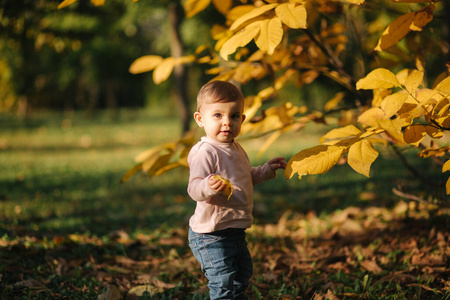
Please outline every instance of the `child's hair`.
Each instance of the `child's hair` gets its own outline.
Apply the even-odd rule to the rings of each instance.
[[[204,85],[200,90],[197,97],[197,111],[199,111],[203,103],[215,103],[232,102],[244,100],[244,97],[240,89],[231,83],[226,81],[220,81],[211,81]]]

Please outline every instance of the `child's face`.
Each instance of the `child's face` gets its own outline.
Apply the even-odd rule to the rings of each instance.
[[[232,142],[234,138],[238,136],[241,129],[241,125],[245,118],[243,114],[243,101],[235,101],[237,102],[215,103],[205,103],[201,105],[200,112],[195,112],[194,117],[198,125],[204,128],[205,132],[208,137],[221,142]]]

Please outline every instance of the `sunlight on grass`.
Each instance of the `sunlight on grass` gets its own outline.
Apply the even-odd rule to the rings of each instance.
[[[3,261],[8,262],[0,282],[11,290],[12,284],[18,284],[16,275],[27,269],[31,277],[45,280],[46,287],[70,298],[96,299],[106,288],[104,282],[122,279],[129,284],[130,276],[135,276],[133,286],[144,284],[144,279],[156,286],[164,281],[175,287],[164,292],[164,297],[171,297],[177,293],[204,296],[205,281],[186,245],[187,225],[196,203],[187,196],[188,169],[178,169],[151,179],[140,172],[124,184],[118,183],[126,171],[133,166],[135,155],[156,145],[174,140],[180,136],[177,118],[148,111],[121,111],[117,120],[102,114],[89,118],[79,113],[69,117],[46,112],[31,116],[23,123],[9,116],[0,115],[0,125],[5,125],[0,132],[0,162],[4,170],[0,174],[0,248]],[[407,211],[420,211],[425,219],[427,209],[397,205],[399,198],[392,193],[392,187],[403,185],[421,192],[422,188],[395,157],[387,155],[373,163],[373,176],[369,179],[355,172],[346,164],[334,167],[327,174],[286,181],[280,169],[277,178],[255,187],[254,225],[248,233],[250,247],[255,256],[256,274],[248,294],[255,299],[306,296],[312,297],[315,289],[332,282],[336,293],[381,295],[386,287],[392,291],[396,288],[383,283],[374,284],[371,277],[364,282],[365,268],[376,268],[367,263],[370,247],[387,251],[382,267],[406,269],[401,259],[422,259],[406,251],[395,252],[395,247],[385,248],[393,243],[405,248],[410,241],[395,241],[389,232],[390,213],[404,216]],[[285,156],[287,160],[298,151],[316,145],[327,128],[315,126],[306,130],[283,136],[261,157],[256,156],[265,139],[252,140],[242,139],[241,143],[248,153],[253,165],[261,164],[275,156]],[[346,247],[346,233],[353,231],[368,231],[371,242]],[[325,264],[327,259],[340,259],[346,254],[352,267],[360,266],[348,275],[339,263]],[[46,294],[38,281],[19,281],[20,284],[35,284],[33,295]],[[401,296],[415,294],[403,285],[394,293]],[[424,224],[424,236],[431,236],[429,225]],[[441,249],[437,247],[427,252],[427,256],[439,261],[431,252]],[[17,251],[27,259],[18,265]],[[332,253],[326,253],[331,243],[336,243]],[[383,236],[376,235],[383,230]]]

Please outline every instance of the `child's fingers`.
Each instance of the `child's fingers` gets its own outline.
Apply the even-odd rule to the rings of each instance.
[[[278,162],[283,161],[286,159],[283,157],[276,157],[268,161],[270,163],[268,164],[280,163]]]
[[[284,157],[277,157],[270,160],[269,159],[269,164],[270,164],[272,169],[277,169],[281,168],[285,169],[287,165],[287,164]]]
[[[225,189],[226,185],[221,181],[213,178],[214,177],[210,177],[208,180],[208,184],[212,190],[217,191],[217,192]]]

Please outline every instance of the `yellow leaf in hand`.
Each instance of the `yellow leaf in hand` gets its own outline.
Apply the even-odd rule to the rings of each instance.
[[[226,187],[222,192],[223,195],[228,196],[227,200],[229,200],[233,192],[233,188],[229,180],[225,179],[219,175],[214,175],[213,178],[217,180],[219,180],[226,184]]]

